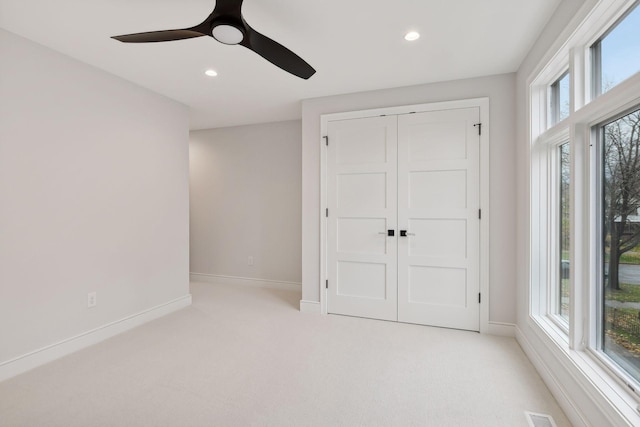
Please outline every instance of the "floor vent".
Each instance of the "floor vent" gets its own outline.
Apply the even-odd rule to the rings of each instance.
[[[553,419],[550,415],[529,412],[525,412],[525,416],[526,416],[529,427],[557,427]]]

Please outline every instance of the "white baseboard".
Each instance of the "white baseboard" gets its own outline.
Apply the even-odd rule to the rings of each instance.
[[[514,324],[498,322],[492,322],[488,322],[486,331],[483,331],[483,333],[500,336],[511,337],[516,337],[516,325]]]
[[[221,284],[239,286],[248,286],[284,290],[301,292],[301,283],[279,281],[264,279],[249,278],[229,276],[218,275],[198,273],[190,273],[190,280],[216,284]]]
[[[300,303],[300,312],[306,313],[321,314],[321,307],[319,302],[301,300]]]
[[[191,305],[193,297],[189,294],[177,299],[124,318],[45,347],[39,349],[10,360],[0,363],[0,382],[87,347],[93,345],[126,331],[185,307]]]
[[[555,376],[544,362],[533,346],[519,328],[516,327],[516,339],[525,354],[534,366],[539,374],[566,415],[574,426],[579,427],[583,427],[590,426],[576,406],[575,402],[571,399],[564,386],[559,383]]]

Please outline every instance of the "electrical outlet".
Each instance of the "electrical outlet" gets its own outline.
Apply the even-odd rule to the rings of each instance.
[[[96,292],[92,292],[87,294],[87,307],[90,308],[95,307],[97,304],[97,294]]]
[[[253,266],[254,264],[254,260],[253,256],[249,256],[248,259],[248,264],[249,266]]]

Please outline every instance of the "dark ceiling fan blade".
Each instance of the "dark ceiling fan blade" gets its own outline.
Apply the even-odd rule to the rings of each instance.
[[[248,48],[282,69],[303,79],[308,79],[317,71],[300,57],[285,47],[258,32],[245,23],[246,35],[244,39],[240,44]]]
[[[242,7],[243,0],[216,0],[215,4],[214,13],[223,14],[235,14],[240,15],[240,11]]]
[[[111,38],[128,43],[138,43],[161,42],[180,40],[194,38],[207,35],[191,29],[173,29],[175,30],[170,30],[147,32],[124,35],[114,36]]]

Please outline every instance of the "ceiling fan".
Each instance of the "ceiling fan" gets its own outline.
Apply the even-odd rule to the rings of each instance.
[[[214,10],[204,22],[191,28],[156,31],[115,36],[111,38],[128,43],[138,43],[161,42],[187,39],[205,36],[209,36],[224,44],[233,45],[239,44],[253,51],[282,69],[303,79],[308,79],[316,72],[314,68],[293,52],[271,39],[254,30],[244,19],[241,12],[243,0],[217,0]]]

